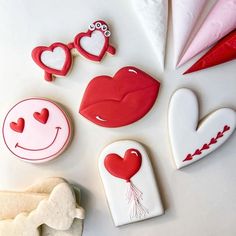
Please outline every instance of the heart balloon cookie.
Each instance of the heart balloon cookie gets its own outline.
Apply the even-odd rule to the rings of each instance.
[[[103,21],[100,20],[95,22],[89,26],[89,30],[85,33],[85,32],[80,33],[75,37],[74,41],[74,45],[75,47],[82,55],[90,60],[97,61],[101,61],[106,52],[108,52],[113,55],[115,54],[115,48],[110,45],[109,44],[109,39],[111,35],[111,32],[110,32],[107,24]]]
[[[80,106],[79,113],[89,120],[98,125],[106,127],[121,127],[132,123],[142,118],[153,106],[158,95],[160,83],[148,74],[134,67],[128,66],[123,68],[122,68],[112,77],[104,75],[103,76],[99,76],[90,81],[85,92]]]
[[[55,103],[49,100],[41,98],[29,98],[18,103],[10,109],[5,118],[2,130],[4,141],[9,150],[16,156],[22,160],[29,162],[36,163],[45,162],[53,159],[63,152],[68,145],[71,137],[71,123],[66,113]]]
[[[99,170],[104,186],[109,206],[115,225],[118,226],[147,219],[163,214],[164,212],[150,161],[147,153],[143,146],[135,141],[127,140],[123,140],[112,143],[105,148],[100,155],[99,162]]]
[[[182,88],[176,91],[172,97],[169,106],[168,120],[170,140],[174,159],[177,169],[179,169],[195,162],[201,159],[212,152],[223,144],[230,136],[234,132],[236,125],[236,114],[234,110],[227,108],[222,108],[215,111],[206,116],[200,123],[199,120],[199,114],[198,101],[194,93],[190,90]]]

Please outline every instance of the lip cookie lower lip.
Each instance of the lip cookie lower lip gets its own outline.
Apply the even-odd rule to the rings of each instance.
[[[98,125],[106,127],[121,127],[135,122],[143,117],[153,106],[158,95],[160,84],[159,82],[149,75],[141,70],[130,66],[122,68],[112,77],[106,76],[106,75],[95,77],[88,85],[79,109],[79,113],[92,122]]]
[[[59,156],[65,149],[68,145],[71,137],[71,129],[72,129],[70,121],[66,113],[55,103],[47,99],[41,98],[29,98],[31,99],[26,99],[18,103],[10,109],[5,118],[3,125],[2,132],[5,143],[9,150],[16,156],[22,160],[29,162],[36,163],[45,162],[53,159]]]

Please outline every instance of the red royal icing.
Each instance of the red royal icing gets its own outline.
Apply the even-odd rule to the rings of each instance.
[[[18,122],[11,122],[10,125],[11,129],[17,132],[22,133],[24,129],[25,123],[24,119],[22,118],[20,118],[16,121]]]
[[[118,155],[113,153],[109,154],[105,157],[104,162],[105,167],[110,174],[118,178],[124,179],[125,180],[129,182],[132,177],[138,172],[141,166],[142,161],[142,157],[139,151],[135,149],[128,149],[125,153],[124,158],[123,158]]]
[[[127,66],[121,69],[115,74],[113,78],[105,75],[96,77],[90,82],[84,94],[84,96],[79,109],[80,114],[89,120],[98,125],[106,127],[118,127],[130,124],[142,118],[152,107],[158,95],[160,83],[152,77],[144,72],[134,67]]]
[[[236,30],[235,30],[229,34],[221,40],[214,46],[203,56],[194,64],[186,71],[183,73],[185,74],[208,68],[232,60],[236,59]]]
[[[46,124],[49,116],[49,112],[48,109],[44,108],[43,108],[40,113],[38,112],[34,112],[33,116],[34,116],[35,119],[44,124]]]
[[[210,142],[207,144],[206,142],[200,149],[196,149],[194,153],[192,154],[188,154],[186,157],[183,161],[183,162],[192,160],[195,156],[200,155],[201,155],[203,151],[208,149],[213,145],[218,142],[217,141],[217,140],[223,137],[226,132],[230,130],[230,127],[227,125],[225,125],[222,131],[219,131],[216,136],[216,137],[211,138]]]
[[[44,75],[45,80],[50,81],[54,80],[53,79],[53,75],[56,75],[65,76],[68,72],[71,66],[72,60],[70,52],[70,49],[64,44],[59,42],[55,42],[57,43],[54,43],[50,46],[49,47],[45,46],[39,46],[33,49],[32,53],[32,57],[36,64],[42,68],[45,72],[45,77]],[[47,51],[54,52],[52,51],[56,48],[61,48],[64,50],[65,54],[65,59],[64,64],[61,69],[58,69],[52,68],[44,64],[41,59],[41,56],[43,52]]]

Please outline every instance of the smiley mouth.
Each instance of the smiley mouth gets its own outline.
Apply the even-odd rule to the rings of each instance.
[[[32,148],[27,148],[20,145],[18,144],[20,143],[16,143],[15,148],[18,148],[16,147],[23,149],[23,150],[32,151],[40,151],[48,149],[51,145],[52,146],[57,138],[58,135],[61,128],[62,127],[56,127],[56,132],[54,138],[51,143],[47,146],[43,148],[34,149]]]

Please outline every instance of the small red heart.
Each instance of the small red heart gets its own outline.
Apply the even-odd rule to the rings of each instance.
[[[230,128],[227,124],[226,126],[225,124],[223,132],[225,132],[229,130],[230,130]]]
[[[196,155],[201,155],[202,153],[198,148],[193,155],[193,156]]]
[[[44,124],[46,124],[47,121],[49,116],[49,112],[48,109],[44,108],[43,108],[40,113],[38,112],[34,112],[33,116],[34,116],[35,119]]]
[[[217,141],[215,138],[212,138],[210,142],[210,144],[214,144],[218,142]]]
[[[217,135],[216,139],[223,137],[223,133],[222,132],[218,132]]]
[[[188,156],[182,161],[185,162],[183,161],[188,161],[193,159],[191,154],[186,155]]]
[[[201,150],[205,150],[210,148],[211,147],[207,144],[204,144]]]
[[[113,153],[109,154],[105,157],[104,162],[105,167],[110,174],[114,176],[125,180],[128,181],[138,172],[141,166],[142,161],[142,157],[140,152],[138,150],[134,149],[128,149],[125,153],[124,158],[123,158],[118,155]]]
[[[11,129],[17,132],[22,133],[24,129],[25,123],[24,119],[23,118],[19,118],[17,121],[17,123],[15,122],[11,122],[10,125]]]

